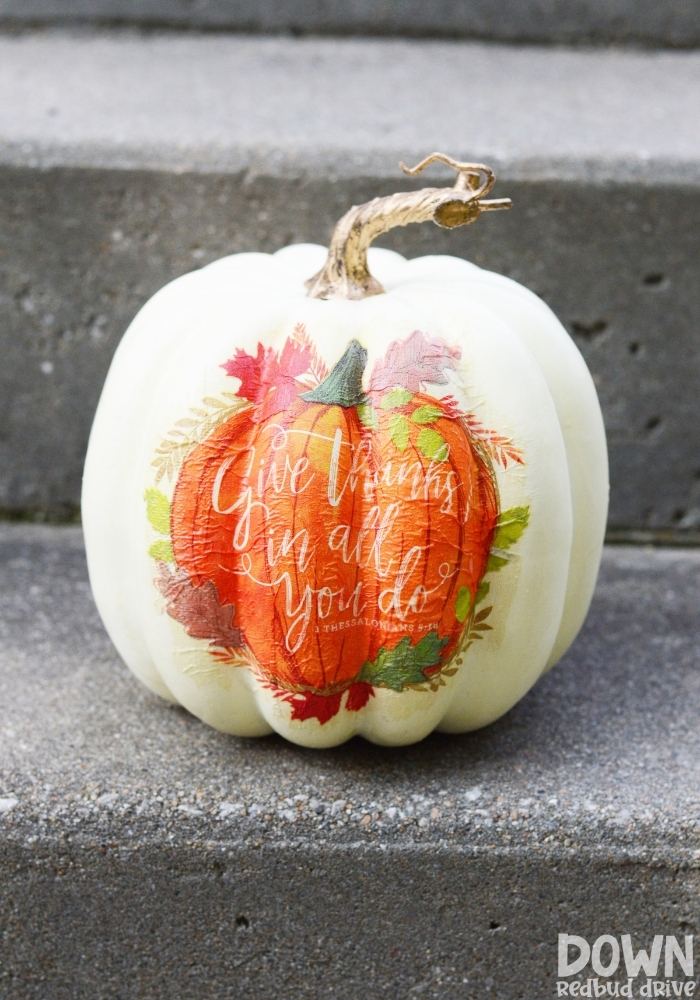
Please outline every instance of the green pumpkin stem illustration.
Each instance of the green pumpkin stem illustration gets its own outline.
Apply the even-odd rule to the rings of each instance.
[[[301,398],[306,401],[328,405],[339,405],[345,409],[367,403],[368,399],[363,389],[362,380],[367,360],[367,351],[357,340],[353,339],[342,356],[320,385],[308,392],[302,394]]]

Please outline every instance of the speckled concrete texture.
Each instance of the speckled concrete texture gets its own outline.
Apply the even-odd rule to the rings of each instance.
[[[608,548],[591,614],[577,643],[562,663],[502,720],[482,732],[456,738],[434,735],[418,746],[387,751],[357,740],[330,752],[306,751],[273,737],[257,741],[226,738],[149,694],[127,673],[103,632],[90,597],[79,530],[5,525],[0,530],[0,993],[3,1000],[102,998],[274,998],[479,997],[538,1000],[555,996],[557,933],[634,935],[641,944],[655,934],[699,933],[700,923],[700,552]]]

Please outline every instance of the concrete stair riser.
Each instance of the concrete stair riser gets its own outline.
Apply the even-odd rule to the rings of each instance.
[[[134,313],[164,282],[227,253],[254,250],[270,252],[292,241],[327,242],[334,222],[348,206],[394,190],[397,184],[380,176],[334,182],[259,176],[75,169],[30,170],[0,169],[0,348],[3,354],[3,435],[0,441],[0,507],[10,514],[42,512],[54,518],[71,518],[77,511],[84,453],[91,420],[111,355]],[[513,197],[512,211],[450,234],[428,226],[395,231],[381,243],[409,256],[451,253],[515,278],[541,295],[567,326],[590,366],[600,395],[609,436],[611,468],[611,528],[694,530],[700,522],[700,348],[696,334],[700,313],[700,290],[693,276],[700,194],[694,187],[501,181],[495,192]]]
[[[700,538],[698,403],[700,301],[696,225],[700,187],[700,53],[593,51],[401,40],[251,38],[242,36],[120,32],[83,34],[57,32],[0,38],[0,342],[4,363],[0,378],[0,509],[9,515],[71,519],[77,510],[82,462],[92,413],[115,345],[138,308],[165,282],[220,255],[243,250],[273,250],[293,241],[327,242],[334,223],[352,204],[411,185],[397,170],[398,159],[415,162],[435,147],[492,165],[499,179],[495,193],[513,196],[514,209],[450,234],[428,225],[396,231],[383,242],[411,256],[435,252],[461,255],[527,284],[553,307],[581,347],[596,378],[610,437],[612,492],[610,526],[615,532],[663,532],[663,538]],[[446,170],[425,173],[423,183],[451,183]]]
[[[381,3],[365,0],[209,0],[196,4],[179,0],[0,0],[0,23],[10,28],[58,24],[158,26],[197,29],[295,33],[394,35],[401,36],[474,38],[510,42],[565,43],[618,43],[680,47],[700,44],[700,14],[694,0],[661,0],[653,4],[632,0],[568,0],[506,0],[496,5],[490,0],[449,0],[439,3],[426,3],[422,0],[389,0]]]

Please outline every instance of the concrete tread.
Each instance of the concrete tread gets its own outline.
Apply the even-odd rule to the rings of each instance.
[[[335,177],[395,175],[397,159],[416,160],[437,147],[458,156],[486,160],[505,178],[697,184],[700,178],[700,53],[543,49],[474,43],[352,39],[305,39],[118,33],[75,34],[58,32],[0,38],[0,163],[21,166],[85,166],[110,168],[215,171]]]
[[[242,740],[223,736],[145,691],[119,661],[100,624],[89,593],[80,529],[0,525],[0,716],[4,738],[0,750],[0,799],[18,801],[6,815],[5,836],[31,842],[64,831],[72,836],[175,840],[192,836],[285,842],[292,837],[352,845],[357,837],[374,844],[449,843],[456,847],[497,844],[510,850],[576,850],[646,854],[666,851],[691,861],[700,847],[700,650],[696,640],[700,603],[700,551],[607,548],[594,604],[584,631],[563,662],[500,722],[482,731],[456,739],[434,734],[420,746],[386,751],[358,740],[329,753],[304,751],[277,738]]]
[[[388,750],[357,740],[329,752],[304,751],[275,737],[246,741],[223,736],[146,692],[119,662],[97,619],[87,583],[81,537],[78,529],[0,525],[0,997],[4,1000],[240,1000],[346,1000],[414,997],[549,1000],[555,993],[557,933],[630,933],[643,946],[657,933],[696,933],[700,916],[700,660],[697,638],[700,610],[700,551],[608,548],[591,615],[571,653],[506,718],[482,732],[459,738],[434,735],[418,746]]]

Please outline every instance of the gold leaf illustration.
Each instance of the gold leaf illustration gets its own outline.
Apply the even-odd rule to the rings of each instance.
[[[241,399],[230,393],[221,393],[232,401],[226,402],[207,395],[202,402],[209,408],[205,410],[200,407],[191,407],[190,412],[194,416],[180,419],[156,449],[152,466],[156,468],[155,484],[159,484],[163,478],[172,480],[191,450],[203,441],[221,425],[243,408],[250,405],[247,400]],[[187,433],[181,429],[187,427]]]

